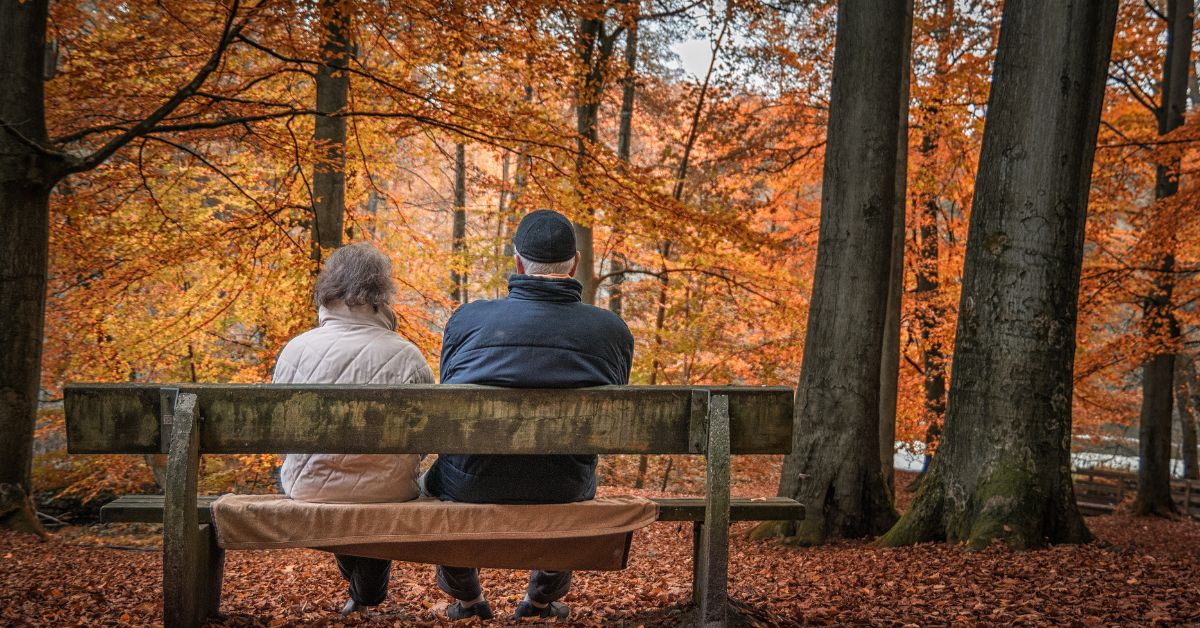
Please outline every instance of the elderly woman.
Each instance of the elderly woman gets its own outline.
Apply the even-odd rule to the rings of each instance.
[[[330,255],[316,282],[315,301],[318,308],[318,327],[293,338],[279,355],[272,380],[276,383],[303,384],[390,384],[433,383],[433,373],[418,349],[396,333],[396,320],[391,304],[396,291],[389,259],[368,243],[359,243],[340,248]],[[411,500],[418,496],[417,478],[420,455],[377,455],[287,454],[279,476],[283,490],[291,499],[330,503],[394,502]],[[349,598],[341,613],[345,615],[382,603],[386,596],[391,561],[335,554],[340,571],[349,583]]]

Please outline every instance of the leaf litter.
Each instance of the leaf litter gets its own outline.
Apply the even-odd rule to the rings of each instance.
[[[999,545],[975,553],[953,545],[933,543],[898,549],[879,549],[862,540],[838,541],[822,547],[798,548],[775,541],[750,541],[743,536],[753,523],[736,523],[731,538],[729,590],[737,607],[752,625],[1005,625],[1038,626],[1185,625],[1200,622],[1200,522],[1112,516],[1087,518],[1095,543],[1016,552]],[[56,533],[50,541],[7,531],[0,532],[0,625],[161,625],[161,554],[153,550],[159,543],[160,527],[140,523],[70,527]],[[229,626],[443,626],[448,598],[435,587],[433,566],[397,562],[393,568],[388,600],[365,616],[338,617],[337,611],[347,596],[331,555],[311,550],[278,551],[234,551],[227,554],[220,623]],[[636,533],[628,569],[621,572],[578,572],[568,599],[572,626],[670,626],[685,623],[684,611],[691,596],[691,525],[664,521]],[[671,464],[676,475],[667,492],[627,489],[636,461],[605,462],[602,493],[687,494],[704,478],[679,460]],[[501,626],[523,597],[526,574],[511,570],[484,570],[483,585]],[[779,462],[777,457],[759,457],[736,468],[735,493],[745,496],[772,495]],[[912,474],[898,474],[899,497]]]

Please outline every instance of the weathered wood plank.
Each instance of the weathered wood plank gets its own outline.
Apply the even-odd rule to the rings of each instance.
[[[251,385],[180,385],[179,392],[197,395],[197,408],[204,421],[200,434],[201,453],[703,453],[691,437],[692,391],[707,391],[729,397],[732,454],[787,453],[791,445],[793,393],[783,387],[695,387],[619,386],[564,390],[518,389],[460,385],[354,386]],[[70,453],[158,453],[160,436],[158,386],[137,384],[78,384],[66,386],[65,395]]]
[[[792,499],[780,497],[766,498],[734,498],[730,500],[730,521],[765,521],[802,519],[804,515],[804,506]],[[703,521],[705,516],[706,500],[700,496],[695,498],[652,498],[659,506],[658,521]]]
[[[732,498],[730,504],[730,521],[742,521],[799,520],[804,518],[804,506],[790,498],[776,497],[761,498]],[[129,522],[148,523],[162,523],[164,499],[162,495],[128,495],[119,498],[101,507],[101,521],[105,523]],[[704,521],[706,502],[702,497],[683,498],[651,498],[659,505],[658,521]],[[197,514],[200,525],[211,523],[210,504],[218,498],[210,495],[197,498]]]
[[[130,495],[121,497],[103,506],[100,513],[102,523],[163,523],[164,497],[161,495]],[[197,511],[198,523],[203,524],[212,523],[210,505],[217,497],[204,496],[197,499]]]
[[[701,626],[726,626],[728,601],[727,586],[728,560],[728,539],[730,515],[730,433],[729,397],[713,393],[709,401],[708,451],[706,458],[706,504],[704,525],[698,531],[701,536],[694,576],[698,585],[699,598],[696,599]]]
[[[174,426],[170,447],[164,506],[163,551],[163,583],[164,625],[169,627],[180,626],[200,626],[204,612],[202,596],[206,583],[202,577],[199,526],[195,509],[199,437],[195,412],[196,396],[181,392],[175,405]]]

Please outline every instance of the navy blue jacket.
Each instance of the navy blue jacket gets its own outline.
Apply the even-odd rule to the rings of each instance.
[[[473,301],[457,309],[445,326],[439,381],[446,384],[477,384],[524,388],[570,388],[629,383],[634,341],[624,322],[613,313],[581,302],[582,285],[576,280],[514,275],[509,279],[509,295],[506,299]],[[596,456],[548,455],[440,455],[425,479],[426,491],[445,500],[477,503],[561,503],[593,499],[596,488]]]

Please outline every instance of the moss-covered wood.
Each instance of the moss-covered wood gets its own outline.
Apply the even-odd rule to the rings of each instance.
[[[1037,0],[1007,0],[1004,4],[999,45],[970,222],[948,408],[943,439],[911,508],[880,541],[887,547],[934,540],[962,541],[981,548],[998,539],[1017,549],[1061,542],[1084,542],[1090,537],[1075,503],[1069,464],[1076,312],[1090,174],[1117,8],[1117,0],[1072,3]]]
[[[180,392],[197,395],[201,453],[388,453],[392,452],[487,453],[704,453],[703,445],[696,437],[693,390],[707,390],[729,396],[733,453],[786,453],[791,445],[792,390],[766,387],[653,387],[619,386],[566,390],[514,389],[461,385],[355,386],[243,385],[178,385]],[[68,386],[65,393],[69,450],[73,453],[157,453],[160,449],[159,387],[150,385],[92,384]]]

